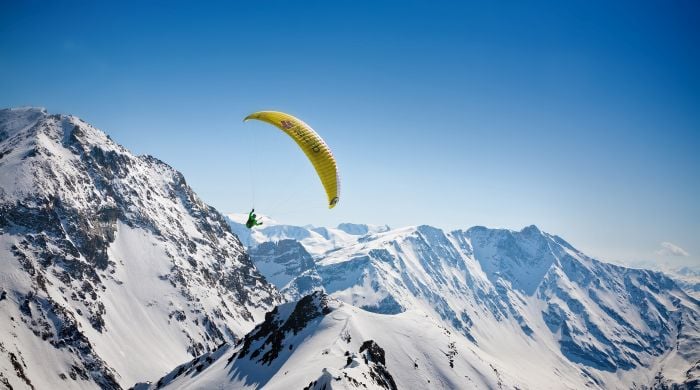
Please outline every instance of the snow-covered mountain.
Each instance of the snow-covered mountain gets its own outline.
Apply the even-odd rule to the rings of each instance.
[[[557,236],[542,232],[535,225],[516,231],[478,227],[448,233],[428,225],[384,231],[375,231],[343,241],[341,245],[308,240],[317,229],[309,227],[285,227],[285,231],[295,231],[296,237],[272,235],[264,242],[265,229],[255,231],[257,244],[249,252],[263,274],[289,298],[297,298],[315,289],[321,289],[335,299],[373,313],[375,317],[352,308],[353,316],[365,316],[383,324],[384,332],[393,333],[410,313],[422,313],[433,325],[417,323],[412,335],[428,329],[447,329],[453,336],[460,355],[474,354],[497,370],[501,385],[508,388],[639,388],[677,385],[691,388],[700,384],[700,303],[685,293],[670,279],[661,273],[615,266],[588,257]],[[437,365],[423,375],[439,388],[463,387],[445,377],[444,371],[452,368]],[[311,336],[302,344],[315,343],[331,349],[343,339],[341,334]],[[285,358],[284,367],[304,366],[305,356],[294,353]],[[379,342],[390,356],[408,347]],[[388,370],[406,375],[405,366],[390,364]],[[491,378],[495,370],[477,370],[481,378]],[[367,340],[360,328],[353,336],[362,342]],[[494,383],[484,379],[480,386],[492,387]],[[440,356],[436,350],[424,356]]]
[[[320,257],[331,251],[346,247],[368,235],[390,231],[390,227],[386,225],[375,225],[344,223],[335,228],[307,226],[303,227],[278,223],[270,218],[263,216],[264,226],[252,230],[245,227],[246,214],[228,214],[227,218],[232,230],[246,247],[252,248],[262,243],[284,240],[288,239],[297,241],[304,245],[306,251],[315,257]]]
[[[417,310],[389,316],[367,312],[317,292],[298,301],[279,306],[267,316],[265,322],[258,326],[236,345],[229,344],[180,366],[154,384],[137,386],[136,390],[157,389],[213,389],[220,388],[243,389],[422,389],[499,388],[508,383],[521,383],[522,381],[502,373],[492,358],[486,357],[471,343]],[[548,378],[542,378],[538,382],[546,389]]]
[[[51,115],[40,109],[0,109],[0,388],[124,388],[143,381],[136,388],[314,388],[410,389],[499,388],[517,389],[575,388],[700,388],[700,303],[662,273],[616,266],[590,258],[560,238],[531,226],[519,231],[477,227],[449,232],[429,226],[394,228],[343,223],[336,228],[301,227],[271,223],[251,231],[241,225],[240,215],[227,220],[195,195],[178,172],[151,156],[134,156],[97,129],[72,116]]]
[[[159,377],[177,365],[224,343],[238,340],[263,319],[264,314],[281,301],[278,293],[257,271],[223,217],[197,197],[179,172],[153,157],[133,155],[97,129],[73,116],[50,115],[43,109],[0,109],[0,387],[19,389],[92,388],[126,388],[140,381]]]

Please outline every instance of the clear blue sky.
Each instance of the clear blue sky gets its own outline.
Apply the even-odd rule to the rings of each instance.
[[[429,224],[449,229],[481,225],[519,229],[530,223],[562,236],[589,254],[613,261],[645,260],[700,264],[700,1],[584,1],[449,3],[434,1],[311,1],[202,2],[0,1],[0,106],[40,105],[55,113],[71,113],[84,118],[136,153],[156,156],[182,171],[199,196],[223,212],[246,212],[254,201],[259,211],[279,220],[297,224],[334,225],[343,221],[401,225]],[[343,184],[340,204],[332,211],[325,209],[325,196],[307,161],[284,135],[261,123],[241,123],[243,116],[260,109],[278,109],[298,116],[314,127],[334,150],[340,166]],[[658,254],[664,241],[683,248],[690,256]]]

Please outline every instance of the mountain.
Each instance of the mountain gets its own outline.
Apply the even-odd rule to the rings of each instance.
[[[413,311],[391,316],[370,313],[317,292],[298,301],[281,305],[267,315],[265,320],[236,345],[226,344],[217,350],[179,366],[156,383],[138,385],[135,390],[157,389],[203,389],[220,388],[243,389],[356,389],[499,388],[507,381],[518,381],[500,372],[500,368],[478,354],[476,348],[464,338],[459,337],[418,311]]]
[[[254,231],[261,243],[250,249],[250,255],[263,273],[289,298],[297,298],[317,288],[351,308],[354,317],[365,316],[382,325],[386,334],[392,334],[407,321],[417,327],[403,343],[396,346],[376,335],[371,336],[392,357],[420,340],[415,334],[442,329],[449,331],[460,355],[474,354],[498,370],[501,386],[508,388],[548,388],[557,383],[557,388],[689,388],[700,385],[700,302],[682,291],[673,280],[658,272],[620,267],[590,258],[559,237],[530,226],[518,231],[480,227],[448,232],[429,226],[419,226],[370,233],[343,241],[342,245],[314,240],[271,237],[272,242],[264,242],[265,230]],[[444,379],[444,371],[452,368],[436,364],[423,374],[436,388],[450,388],[456,383]],[[318,345],[319,351],[342,343],[341,332],[332,336],[311,334],[302,345]],[[285,359],[284,367],[304,367],[306,356],[293,353]],[[387,363],[388,371],[406,375],[406,367],[398,363]],[[446,351],[439,343],[423,355],[433,358]],[[419,312],[433,325],[405,318]],[[369,339],[361,326],[352,337],[362,341]],[[316,227],[295,227],[297,238],[303,229],[312,237]],[[475,368],[482,378],[491,378],[494,370]],[[493,383],[486,381],[475,387],[492,387]]]
[[[269,281],[279,288],[287,300],[296,300],[317,290],[323,289],[321,276],[318,274],[315,263],[312,257],[298,241],[289,239],[265,242],[249,250],[250,256],[256,259],[256,265]]]
[[[281,302],[278,292],[259,274],[223,216],[200,200],[177,171],[152,156],[135,156],[99,130],[73,116],[51,115],[42,109],[0,109],[0,323],[0,387],[19,389],[76,388],[124,389],[139,381],[160,377],[171,368],[226,342],[236,342],[264,318],[265,313]]]

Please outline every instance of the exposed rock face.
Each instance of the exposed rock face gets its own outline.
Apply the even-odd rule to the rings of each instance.
[[[135,156],[97,129],[73,116],[51,115],[40,109],[0,110],[0,272],[3,279],[0,318],[2,354],[25,360],[27,379],[40,384],[62,381],[69,387],[73,381],[93,383],[103,388],[120,388],[161,374],[168,365],[202,353],[221,343],[238,339],[280,299],[277,293],[257,271],[222,215],[199,199],[179,172],[151,156]],[[0,366],[0,374],[17,389],[27,385],[11,366]],[[45,352],[54,358],[56,364],[39,370]],[[128,362],[115,351],[131,354]]]
[[[316,293],[303,297],[295,306],[291,313],[285,318],[280,316],[277,308],[267,314],[264,322],[243,340],[243,345],[237,355],[238,359],[247,358],[261,364],[270,365],[278,356],[284,346],[283,342],[288,332],[295,335],[308,326],[309,322],[323,315],[330,313],[331,309],[328,307],[327,296],[321,293]]]
[[[361,346],[359,351],[363,356],[365,364],[371,364],[370,375],[373,381],[378,385],[385,389],[396,390],[397,388],[396,384],[392,376],[388,371],[386,367],[385,352],[377,343],[372,340],[366,340]]]

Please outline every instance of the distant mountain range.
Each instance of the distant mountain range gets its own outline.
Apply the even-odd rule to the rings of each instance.
[[[468,341],[477,355],[497,367],[502,384],[520,388],[548,388],[553,383],[562,383],[562,387],[625,388],[660,387],[683,384],[690,389],[698,383],[700,372],[700,320],[698,301],[681,290],[673,280],[662,273],[616,266],[590,258],[559,237],[541,231],[533,225],[517,231],[479,227],[448,232],[429,226],[410,227],[398,229],[344,224],[336,228],[323,228],[276,225],[249,232],[234,220],[230,220],[233,230],[246,238],[250,255],[259,270],[291,301],[315,290],[322,290],[332,298],[374,313],[401,316],[418,311],[428,316],[435,326],[448,329]],[[431,383],[442,381],[453,386],[466,386],[435,373]],[[444,347],[436,344],[432,356],[437,356]],[[411,367],[399,365],[397,372],[405,372]],[[484,381],[483,386],[492,387],[495,382]]]

